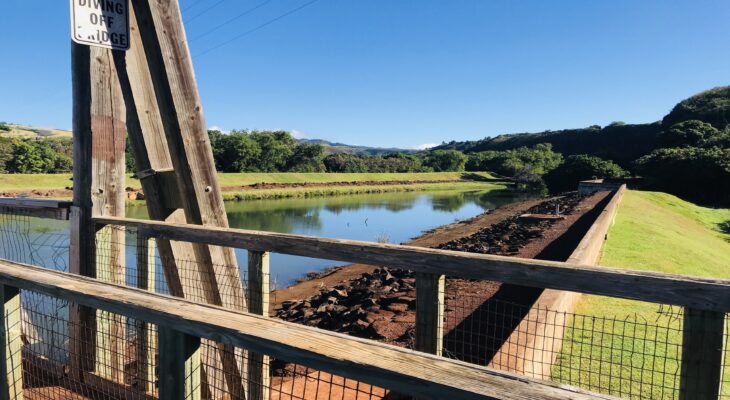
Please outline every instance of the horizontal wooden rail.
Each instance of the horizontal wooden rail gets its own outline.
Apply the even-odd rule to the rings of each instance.
[[[696,309],[730,313],[730,280],[725,280],[584,265],[577,265],[569,263],[432,249],[408,246],[336,239],[226,228],[205,227],[197,225],[173,224],[163,222],[109,217],[93,218],[96,223],[141,228],[152,237],[261,251],[265,251],[324,259],[408,269],[419,272],[474,279],[489,280],[519,285],[562,290],[688,307]]]
[[[213,306],[101,282],[90,278],[0,260],[0,284],[61,298],[86,306],[135,318],[164,327],[173,327],[177,331],[193,337],[205,338],[245,348],[281,359],[397,391],[429,399],[607,399],[613,397],[589,393],[573,387],[528,379],[520,376],[366,340],[246,313],[236,312]]]
[[[40,199],[18,198],[6,198],[0,197],[0,213],[8,213],[4,210],[17,210],[19,214],[42,218],[59,219],[69,219],[69,210],[73,203],[66,201]]]

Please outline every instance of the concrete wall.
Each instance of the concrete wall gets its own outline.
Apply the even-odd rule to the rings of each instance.
[[[546,289],[538,298],[527,314],[491,360],[489,367],[521,374],[529,377],[546,380],[550,378],[552,368],[562,347],[562,340],[564,336],[567,320],[574,311],[581,294],[573,292]],[[618,206],[626,189],[626,185],[620,185],[602,211],[566,262],[578,265],[596,265],[600,257],[601,249],[609,228],[613,223]]]
[[[588,180],[579,182],[578,189],[578,194],[585,195],[600,191],[615,191],[622,187],[624,183],[618,182],[606,182],[602,179],[598,179],[594,180]]]

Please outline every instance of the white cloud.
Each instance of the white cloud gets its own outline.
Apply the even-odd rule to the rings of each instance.
[[[438,146],[438,144],[434,144],[428,143],[427,144],[423,144],[415,146],[414,149],[417,150],[425,150]]]
[[[217,125],[213,125],[213,126],[208,127],[208,130],[216,130],[226,134],[230,132],[230,130],[226,130]]]
[[[307,135],[303,132],[294,129],[290,131],[290,133],[294,138],[298,139],[302,139],[306,137]]]

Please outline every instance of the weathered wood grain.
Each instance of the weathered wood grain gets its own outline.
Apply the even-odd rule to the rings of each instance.
[[[269,297],[270,291],[269,282],[270,272],[269,253],[265,252],[250,251],[248,254],[248,286],[249,300],[248,305],[250,313],[267,317],[269,308]],[[253,352],[248,352],[248,362],[247,379],[249,400],[268,400],[270,397],[270,390],[271,386],[270,377],[270,359],[267,355]]]
[[[680,384],[679,399],[684,400],[716,400],[720,394],[721,376],[723,366],[724,346],[725,315],[721,313],[685,308],[683,318],[683,328]]]
[[[159,396],[160,400],[201,400],[200,344],[200,337],[193,336],[182,333],[170,327],[159,326],[160,361]]]
[[[0,299],[2,299],[2,310],[0,310],[0,331],[0,377],[2,377],[2,384],[0,384],[0,400],[21,400],[24,398],[23,393],[23,381],[22,350],[23,344],[21,338],[22,331],[20,291],[14,287],[1,285],[0,288]]]
[[[64,220],[68,220],[72,203],[67,201],[48,200],[38,199],[16,198],[4,198],[0,197],[0,214],[7,213],[11,213],[33,217]]]
[[[156,372],[156,362],[155,351],[157,348],[157,337],[156,333],[150,324],[141,320],[135,320],[136,340],[136,346],[135,350],[136,354],[137,376],[141,381],[139,387],[143,389],[146,393],[154,394],[155,390]],[[150,239],[142,230],[137,233],[137,288],[154,293],[156,289],[155,284],[155,243],[154,239]]]
[[[251,314],[235,312],[218,307],[101,282],[85,277],[0,260],[0,283],[76,302],[91,307],[142,319],[159,326],[172,327],[180,333],[226,343],[371,384],[428,399],[563,399],[607,399],[613,397],[589,393],[569,386],[537,381],[516,375],[392,346]]]
[[[474,279],[488,280],[533,287],[548,288],[689,307],[706,310],[724,312],[730,311],[730,280],[707,278],[586,265],[574,265],[569,263],[421,248],[409,246],[323,238],[308,236],[244,230],[169,224],[150,221],[115,218],[98,218],[99,222],[129,226],[145,227],[154,237],[220,245],[259,251],[266,251],[333,260],[408,269],[419,272]]]
[[[416,273],[416,298],[415,349],[419,351],[441,356],[443,348],[444,297],[445,289],[445,276],[441,275]]]

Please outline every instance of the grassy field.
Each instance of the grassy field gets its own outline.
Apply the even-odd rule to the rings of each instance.
[[[73,132],[49,128],[40,128],[22,125],[8,125],[13,129],[8,132],[4,131],[0,131],[0,137],[30,138],[45,137],[64,137],[71,138]]]
[[[224,198],[230,200],[336,195],[350,194],[422,190],[441,190],[452,187],[467,189],[472,187],[479,188],[502,187],[503,184],[488,183],[495,177],[488,173],[443,172],[443,173],[273,173],[219,173],[219,181],[222,187],[229,187],[224,193]],[[71,186],[70,174],[0,174],[0,191],[10,191],[19,192],[23,191],[63,189]],[[235,188],[259,183],[293,184],[316,183],[344,183],[340,185],[324,187],[301,187],[246,190]],[[419,182],[419,184],[408,184],[347,186],[349,183],[364,182],[387,182],[390,181],[408,181]],[[128,175],[126,186],[139,189],[140,182]],[[439,181],[453,181],[448,183],[436,183]]]
[[[574,319],[573,328],[567,330],[565,343],[557,366],[553,372],[555,379],[605,393],[624,396],[648,398],[675,398],[680,355],[682,319],[679,310],[648,303],[594,296],[583,296],[575,313],[582,316]],[[603,250],[600,265],[707,277],[730,278],[730,237],[726,225],[730,219],[730,209],[715,209],[700,207],[664,193],[628,191],[623,199],[617,215],[615,225],[611,228]],[[730,383],[723,387],[724,394],[730,394]]]

